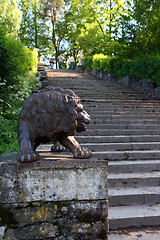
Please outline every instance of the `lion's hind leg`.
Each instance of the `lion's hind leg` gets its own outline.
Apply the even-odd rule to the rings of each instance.
[[[19,152],[17,156],[17,161],[22,162],[35,161],[39,158],[39,154],[33,150],[33,141],[32,137],[31,130],[29,123],[25,121],[20,121],[18,125],[18,132],[19,148]]]
[[[60,144],[59,141],[55,141],[54,145],[51,147],[51,152],[66,152],[69,150],[67,149]]]

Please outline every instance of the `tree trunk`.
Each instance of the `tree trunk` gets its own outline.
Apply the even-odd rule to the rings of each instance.
[[[57,68],[57,63],[58,53],[58,49],[56,41],[55,32],[55,28],[56,14],[53,9],[52,11],[52,15],[51,19],[52,25],[52,39],[54,47],[56,53],[55,57],[56,61],[56,70]]]

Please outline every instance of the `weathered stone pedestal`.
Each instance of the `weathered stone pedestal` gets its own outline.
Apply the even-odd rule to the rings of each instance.
[[[8,162],[1,159],[0,166],[0,239],[9,240],[64,239],[72,240],[89,239],[108,239],[108,217],[107,162],[103,161],[98,161],[94,159],[88,160],[79,160],[75,159],[70,155],[58,154],[54,157],[52,153],[41,153],[41,160],[33,163],[17,163],[10,158]]]

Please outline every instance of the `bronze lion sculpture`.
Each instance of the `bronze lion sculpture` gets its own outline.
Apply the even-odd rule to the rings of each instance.
[[[18,121],[18,132],[19,148],[19,152],[17,156],[17,161],[23,162],[30,161],[34,161],[39,159],[39,155],[36,151],[36,148],[42,143],[47,143],[51,142],[55,143],[56,147],[52,147],[51,150],[56,150],[57,146],[61,145],[68,149],[72,153],[75,158],[90,158],[92,154],[87,148],[82,148],[79,144],[74,137],[74,131],[81,132],[86,130],[85,124],[90,124],[90,116],[83,110],[83,106],[80,101],[80,99],[72,90],[52,87],[46,87],[45,89],[37,91],[38,92],[32,94],[26,101],[20,113]]]

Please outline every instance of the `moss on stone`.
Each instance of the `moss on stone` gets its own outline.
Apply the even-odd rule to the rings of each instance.
[[[6,226],[11,227],[12,227],[18,224],[17,220],[14,218],[13,214],[10,210],[10,209],[3,207],[1,203],[0,205],[0,226],[8,225]]]

